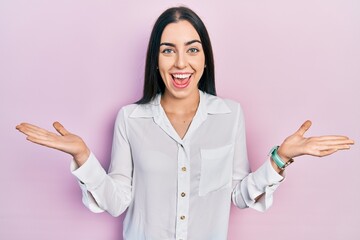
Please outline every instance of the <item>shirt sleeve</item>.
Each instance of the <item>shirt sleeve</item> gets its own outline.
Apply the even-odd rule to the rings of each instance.
[[[238,118],[239,122],[237,132],[235,148],[233,172],[233,185],[232,200],[235,205],[240,208],[244,208],[249,207],[263,212],[271,206],[273,202],[273,194],[284,177],[278,174],[273,168],[269,159],[260,167],[255,172],[250,172],[250,169],[247,157],[245,126],[243,113],[239,105]],[[257,201],[255,200],[258,196],[262,196]]]
[[[72,162],[72,173],[76,176],[79,181],[80,187],[82,191],[82,200],[85,206],[94,212],[101,212],[106,211],[114,216],[118,216],[124,212],[130,204],[132,196],[132,161],[129,142],[128,141],[126,132],[125,115],[123,108],[118,115],[115,124],[113,141],[111,158],[111,162],[108,175],[92,152],[87,161],[80,167],[76,169],[76,164]]]

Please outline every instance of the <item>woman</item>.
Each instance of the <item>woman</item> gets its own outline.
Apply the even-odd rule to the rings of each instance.
[[[355,142],[343,136],[325,136],[313,138],[303,138],[304,133],[309,129],[311,122],[307,121],[278,147],[273,148],[269,158],[259,169],[251,173],[247,159],[244,118],[240,105],[234,101],[222,99],[216,96],[214,76],[214,64],[210,40],[206,29],[200,18],[190,9],[183,7],[167,9],[158,19],[153,28],[149,43],[146,62],[144,92],[143,96],[137,103],[123,107],[118,114],[115,126],[111,164],[107,174],[81,138],[69,132],[58,121],[53,124],[60,136],[33,125],[24,123],[15,127],[26,135],[29,141],[63,151],[73,156],[73,174],[78,178],[83,194],[83,202],[92,211],[97,212],[106,211],[115,216],[121,215],[127,208],[126,217],[124,221],[124,239],[207,239],[226,239],[231,201],[239,208],[251,207],[262,212],[271,206],[273,193],[283,179],[282,173],[295,157],[302,155],[325,156],[350,147]]]

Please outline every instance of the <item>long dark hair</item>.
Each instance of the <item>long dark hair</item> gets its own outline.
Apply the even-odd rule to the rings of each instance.
[[[171,23],[175,23],[181,20],[185,20],[190,22],[200,36],[205,57],[205,61],[206,67],[202,76],[198,84],[199,89],[209,94],[216,95],[215,80],[214,63],[212,47],[208,33],[204,24],[198,15],[190,9],[186,7],[174,7],[168,9],[161,14],[155,23],[151,33],[147,50],[144,82],[143,97],[135,103],[140,104],[144,104],[153,100],[156,95],[165,91],[165,86],[158,70],[157,69],[161,36],[165,27]]]

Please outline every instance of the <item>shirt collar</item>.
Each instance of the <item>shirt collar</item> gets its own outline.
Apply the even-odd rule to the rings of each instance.
[[[227,105],[224,100],[216,96],[211,95],[203,92],[199,89],[200,97],[200,101],[198,109],[199,114],[206,118],[208,114],[214,115],[215,114],[224,114],[231,113],[230,109]],[[147,104],[139,104],[130,115],[131,118],[149,118],[159,116],[160,114],[161,105],[160,104],[161,94],[158,94],[154,99]]]

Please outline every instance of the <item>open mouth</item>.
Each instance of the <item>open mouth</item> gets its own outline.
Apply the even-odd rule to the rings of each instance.
[[[174,86],[177,88],[185,88],[189,85],[191,78],[192,74],[188,73],[183,73],[179,74],[178,73],[174,74],[171,74],[173,81]]]

